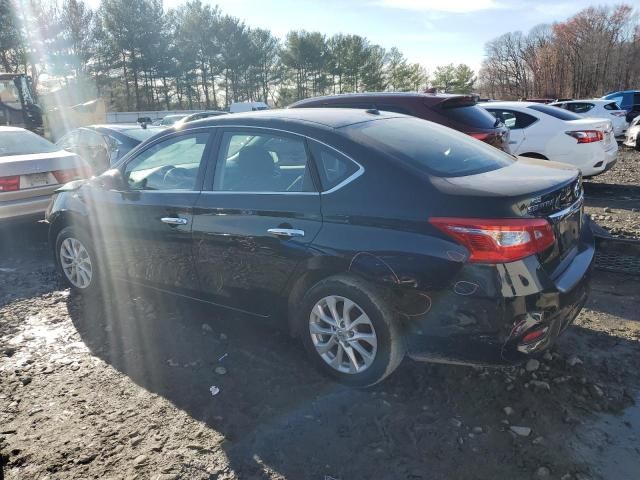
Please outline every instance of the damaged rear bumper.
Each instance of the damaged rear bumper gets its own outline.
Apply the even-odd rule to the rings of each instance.
[[[557,338],[575,319],[587,301],[595,249],[591,228],[584,228],[580,243],[571,254],[571,260],[565,263],[561,272],[548,275],[536,256],[503,265],[466,265],[454,283],[452,291],[436,293],[430,292],[433,306],[426,315],[406,318],[408,355],[415,360],[445,363],[484,365],[501,365],[517,363],[552,346]]]

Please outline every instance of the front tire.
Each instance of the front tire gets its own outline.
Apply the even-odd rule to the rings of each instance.
[[[396,314],[382,294],[363,280],[345,276],[336,276],[320,281],[307,292],[298,311],[298,318],[303,344],[314,365],[323,373],[342,383],[359,387],[371,386],[381,381],[394,371],[401,362],[406,352],[401,327]]]
[[[89,236],[80,228],[69,227],[65,227],[57,235],[55,247],[56,265],[66,284],[73,290],[84,295],[93,295],[99,291],[99,275],[96,255]]]

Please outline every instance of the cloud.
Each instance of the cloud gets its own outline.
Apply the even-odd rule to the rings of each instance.
[[[466,13],[500,8],[499,2],[493,0],[378,0],[376,3],[381,6],[391,8],[419,11],[435,11],[453,13]]]

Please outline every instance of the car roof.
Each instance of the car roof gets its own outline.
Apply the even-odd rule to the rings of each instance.
[[[10,132],[25,131],[26,129],[18,127],[8,126],[0,126],[0,132]]]
[[[276,109],[237,113],[206,118],[185,124],[182,128],[192,128],[207,125],[267,126],[291,124],[312,124],[333,129],[341,128],[349,125],[386,118],[403,117],[404,115],[385,112],[360,109],[342,108],[312,108],[308,109]]]
[[[550,105],[564,104],[571,103],[586,103],[607,104],[611,103],[614,101],[611,99],[604,99],[599,98],[595,99],[572,100],[554,102]]]
[[[358,93],[347,93],[313,97],[300,100],[289,106],[293,108],[304,105],[314,103],[326,101],[327,102],[336,102],[341,100],[360,99],[358,100],[369,99],[396,99],[419,98],[427,100],[441,101],[449,98],[458,97],[473,97],[470,95],[435,93],[407,92],[360,92]]]

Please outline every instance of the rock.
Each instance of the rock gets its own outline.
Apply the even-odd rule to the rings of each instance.
[[[544,438],[541,436],[537,436],[532,442],[532,444],[536,445],[540,445],[544,444]]]
[[[543,356],[543,360],[549,362],[553,360],[553,356],[548,350]]]
[[[612,213],[612,211],[610,207],[604,207],[603,210],[604,213]]]
[[[138,456],[133,460],[134,469],[135,468],[139,468],[148,461],[148,456],[143,454]]]
[[[536,478],[542,479],[546,479],[550,477],[551,472],[550,469],[544,466],[542,466],[537,469],[536,474]]]
[[[528,427],[518,426],[510,426],[510,430],[517,435],[520,436],[528,437],[531,433],[532,429]]]
[[[453,418],[450,420],[451,426],[452,424],[455,428],[459,428],[462,426],[462,422],[459,419]]]
[[[472,432],[476,434],[480,434],[484,432],[483,428],[479,426],[475,426],[477,427],[473,427]]]
[[[504,407],[503,410],[505,414],[505,415],[510,416],[514,414],[514,410],[512,407],[508,406],[506,407]]]
[[[558,377],[557,377],[552,380],[554,384],[559,384],[567,382],[569,379],[569,377],[564,376],[560,376]]]
[[[205,323],[203,323],[201,327],[203,332],[203,334],[210,333],[214,332],[213,331],[212,327],[209,325]]]
[[[527,372],[533,372],[539,369],[540,365],[540,362],[536,359],[530,358],[526,363],[526,364],[525,368]]]
[[[584,363],[583,362],[578,356],[574,355],[573,355],[567,360],[567,364],[572,367],[574,367],[577,365],[581,365]]]
[[[167,363],[170,367],[176,367],[180,366],[180,363],[173,360],[173,359],[169,359],[168,358]]]
[[[24,387],[32,382],[32,378],[27,376],[20,379],[21,382]]]
[[[536,380],[532,380],[528,383],[536,389],[544,390],[546,391],[550,391],[551,389],[549,383],[547,382]]]
[[[222,366],[219,366],[215,368],[215,373],[220,375],[224,375],[227,373],[227,369],[226,368]]]
[[[89,454],[79,458],[75,463],[80,464],[85,465],[90,463],[98,456],[97,453],[93,453]]]
[[[572,475],[569,473],[567,473],[562,476],[560,480],[572,480]]]
[[[226,334],[222,333],[219,335],[219,339],[222,341],[226,341],[228,338]]]
[[[604,396],[604,392],[603,391],[598,385],[592,384],[590,387],[591,392],[592,396],[599,398],[601,398]]]

